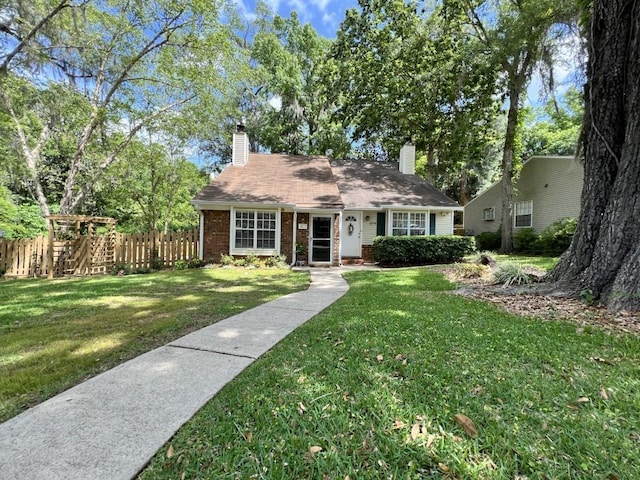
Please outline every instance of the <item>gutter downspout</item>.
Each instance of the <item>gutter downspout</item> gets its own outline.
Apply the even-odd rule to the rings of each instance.
[[[199,218],[199,237],[198,254],[198,258],[202,261],[204,261],[203,253],[204,249],[204,212],[198,208]]]
[[[342,209],[339,213],[339,221],[338,230],[339,240],[338,261],[338,265],[342,267],[342,262],[343,234],[342,230],[343,224],[343,212]]]
[[[297,241],[297,210],[294,209],[293,214],[293,222],[292,245],[292,262],[289,267],[292,267],[296,265],[297,259],[296,245]]]

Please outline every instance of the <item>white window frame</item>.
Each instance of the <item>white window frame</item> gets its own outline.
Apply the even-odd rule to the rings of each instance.
[[[482,212],[482,219],[485,221],[494,221],[495,219],[495,207],[491,206],[493,207],[488,207],[483,209]]]
[[[429,212],[422,211],[418,212],[400,211],[392,211],[390,217],[390,226],[391,236],[423,236],[428,235],[429,229],[428,225],[429,219]],[[406,231],[406,233],[401,234],[397,231]],[[421,233],[412,233],[412,231],[421,231]],[[419,217],[423,218],[421,226]],[[400,221],[404,222],[401,224],[398,222]],[[396,217],[403,217],[399,219]]]
[[[247,255],[252,254],[266,256],[274,255],[279,253],[280,247],[281,228],[280,223],[280,209],[255,209],[240,208],[231,210],[230,227],[230,255]],[[236,247],[236,214],[253,214],[253,225],[251,228],[253,231],[253,245],[249,248],[241,247]],[[258,234],[259,230],[274,231],[275,237],[274,248],[257,248]],[[258,228],[258,213],[266,213],[275,215],[275,230]],[[238,229],[241,230],[249,230],[247,229]]]
[[[528,228],[532,227],[533,223],[533,200],[529,200],[525,201],[517,202],[514,204],[513,215],[513,222],[514,228]],[[518,217],[525,217],[528,216],[529,220],[528,224],[518,225]]]

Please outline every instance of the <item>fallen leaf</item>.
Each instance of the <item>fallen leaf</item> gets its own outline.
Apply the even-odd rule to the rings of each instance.
[[[404,428],[406,425],[406,423],[398,419],[395,419],[393,424],[393,428],[394,430],[398,430]]]
[[[175,451],[173,445],[170,445],[168,448],[166,455],[167,458],[171,458],[175,455]]]
[[[300,415],[303,415],[307,410],[306,406],[301,402],[299,402],[298,407],[298,411]]]
[[[446,473],[449,472],[450,469],[449,468],[446,464],[442,463],[438,463],[438,465],[442,472]]]
[[[609,400],[609,397],[607,392],[605,388],[601,388],[600,394],[603,399],[605,400]]]
[[[252,442],[253,436],[252,431],[251,433],[250,431],[246,433],[245,436],[246,441],[250,443]]]
[[[410,436],[412,440],[415,440],[421,436],[423,436],[425,432],[423,430],[423,425],[417,423],[413,425],[411,429]]]
[[[470,418],[463,414],[456,414],[454,417],[457,423],[462,427],[466,434],[472,437],[476,437],[478,434],[477,430],[474,424]]]
[[[575,405],[569,404],[568,403],[567,408],[574,410],[579,410],[579,407]]]
[[[575,401],[578,403],[589,403],[590,401],[591,400],[587,397],[584,396],[580,397]]]
[[[382,362],[384,359],[383,355],[379,354],[376,357],[376,358],[378,362]]]
[[[584,327],[579,327],[577,328],[576,329],[576,334],[579,335],[583,334],[584,332]]]
[[[406,362],[407,357],[406,356],[402,354],[399,354],[395,356],[395,360],[399,361]]]
[[[319,446],[315,445],[317,446],[312,446],[309,448],[309,452],[312,454],[318,453],[322,451],[324,449],[320,446]]]
[[[432,446],[435,440],[436,436],[433,434],[429,434],[425,445],[425,448],[428,449]]]

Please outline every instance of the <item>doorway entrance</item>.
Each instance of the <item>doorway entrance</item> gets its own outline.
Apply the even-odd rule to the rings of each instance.
[[[312,219],[310,244],[311,242],[310,261],[312,263],[329,263],[332,259],[332,254],[331,250],[332,246],[332,216],[313,216]]]

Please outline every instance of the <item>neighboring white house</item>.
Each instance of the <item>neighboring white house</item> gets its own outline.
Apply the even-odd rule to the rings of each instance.
[[[584,168],[582,162],[568,156],[534,156],[524,163],[518,179],[514,184],[514,196],[512,214],[514,233],[519,229],[530,227],[539,233],[546,227],[559,219],[567,217],[578,217],[580,210],[580,201],[583,183]],[[464,206],[464,226],[466,234],[477,235],[484,232],[494,232],[500,229],[502,212],[502,194],[501,185],[498,181]]]

